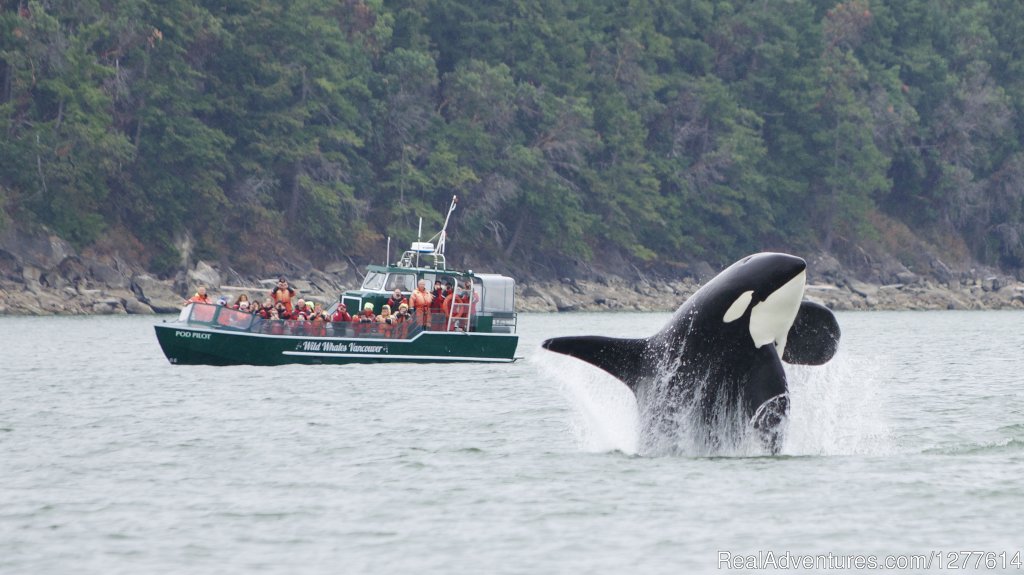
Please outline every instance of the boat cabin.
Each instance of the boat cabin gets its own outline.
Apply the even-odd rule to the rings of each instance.
[[[397,288],[408,300],[421,279],[426,281],[428,291],[432,291],[436,280],[447,286],[455,286],[456,292],[467,279],[471,282],[473,294],[472,299],[474,304],[460,314],[469,318],[469,331],[492,333],[515,333],[517,321],[514,302],[514,279],[497,274],[475,274],[471,271],[462,272],[434,267],[407,267],[400,265],[410,261],[404,255],[399,264],[390,266],[370,265],[360,289],[347,291],[340,298],[351,314],[356,315],[367,302],[373,304],[375,313],[379,313]]]

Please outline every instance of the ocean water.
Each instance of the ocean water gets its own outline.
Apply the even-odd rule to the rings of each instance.
[[[1019,312],[867,312],[837,314],[844,334],[838,356],[823,368],[790,368],[791,416],[782,454],[641,454],[635,401],[625,386],[595,368],[538,348],[544,337],[579,334],[643,336],[658,330],[669,314],[521,314],[519,361],[510,365],[210,367],[172,366],[163,358],[152,331],[153,317],[0,318],[4,368],[0,386],[0,574],[88,573],[661,573],[746,572],[758,566],[802,573],[880,564],[878,572],[938,572],[960,566],[968,551],[966,571],[1023,572],[1024,548],[1024,333]],[[812,563],[781,568],[810,556]]]

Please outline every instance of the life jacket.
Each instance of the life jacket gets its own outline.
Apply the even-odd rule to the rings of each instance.
[[[418,289],[412,293],[410,305],[413,309],[417,310],[425,308],[428,310],[433,300],[433,297],[431,293],[426,291],[421,291]]]
[[[283,289],[276,287],[271,291],[271,296],[274,301],[283,303],[289,313],[292,309],[292,305],[291,301],[295,294],[295,290],[290,287]]]
[[[392,310],[397,310],[403,302],[408,305],[408,300],[404,296],[400,299],[396,301],[393,296],[386,302]]]
[[[201,303],[208,304],[212,303],[209,298],[209,295],[201,295],[197,293],[193,296],[186,303]]]
[[[345,310],[339,307],[334,314],[331,319],[332,322],[348,322],[352,321],[352,316]]]

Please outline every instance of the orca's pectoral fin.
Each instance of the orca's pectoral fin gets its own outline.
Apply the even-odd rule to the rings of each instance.
[[[840,337],[840,328],[833,313],[825,306],[804,300],[793,324],[788,333],[786,345],[782,360],[792,364],[813,365],[822,365],[831,359],[837,351]]]
[[[598,336],[581,336],[579,337],[561,337],[549,339],[542,343],[542,347],[551,351],[571,356],[592,364],[616,377],[634,390],[641,380],[653,374],[652,361],[648,356],[648,339],[623,339]]]

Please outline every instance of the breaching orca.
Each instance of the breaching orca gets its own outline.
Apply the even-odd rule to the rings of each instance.
[[[753,430],[770,452],[778,452],[789,405],[787,379],[781,362],[818,366],[830,360],[837,350],[840,331],[834,316],[826,307],[802,300],[806,281],[806,262],[799,257],[778,253],[758,253],[738,261],[710,280],[680,306],[666,326],[651,338],[621,339],[596,336],[550,338],[542,343],[544,348],[589,362],[623,381],[636,394],[643,427],[641,437],[648,448],[656,448],[658,443],[683,431],[705,451],[715,453]]]

